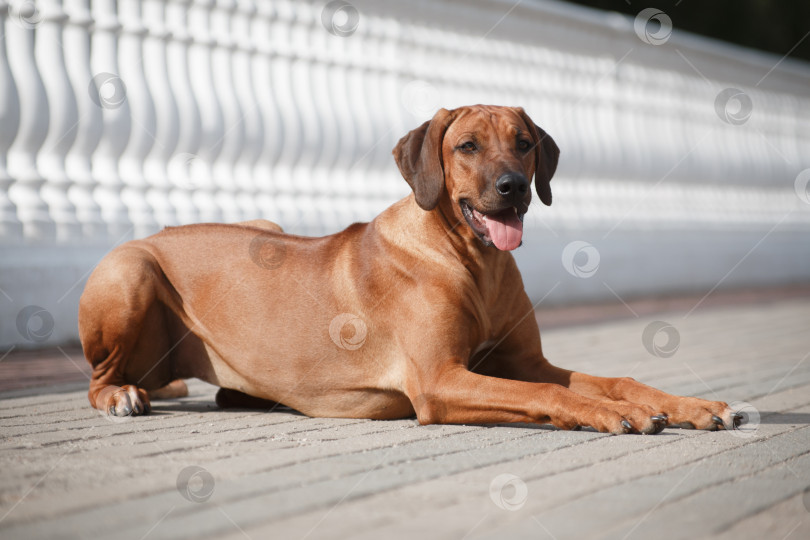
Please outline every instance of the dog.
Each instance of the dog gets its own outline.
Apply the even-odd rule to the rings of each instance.
[[[268,407],[280,403],[310,416],[382,419],[416,418],[420,424],[550,423],[566,431],[586,426],[606,433],[658,433],[668,425],[702,429],[733,429],[741,419],[726,403],[671,395],[631,379],[598,377],[555,367],[544,357],[539,330],[511,250],[522,244],[523,219],[532,199],[531,181],[542,204],[552,205],[551,180],[558,165],[559,147],[521,108],[478,105],[440,111],[402,138],[393,150],[396,164],[413,192],[367,223],[356,223],[336,234],[318,238],[285,234],[278,225],[262,220],[233,224],[200,224],[167,228],[154,236],[129,242],[111,251],[91,274],[79,304],[79,332],[85,356],[93,368],[88,398],[93,407],[115,416],[146,414],[152,398],[182,395],[187,391],[182,379],[196,377],[220,387],[216,400],[221,406]]]

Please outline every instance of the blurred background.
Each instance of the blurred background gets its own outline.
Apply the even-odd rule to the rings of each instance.
[[[334,233],[354,221],[366,221],[409,192],[390,155],[396,141],[439,109],[477,103],[521,106],[562,148],[551,208],[535,202],[526,219],[524,245],[515,252],[529,295],[543,306],[689,294],[705,297],[717,291],[808,284],[810,277],[810,8],[807,4],[770,2],[658,2],[656,8],[634,2],[585,1],[579,4],[533,0],[331,1],[227,0],[0,0],[0,352],[72,342],[77,338],[77,302],[91,270],[111,247],[174,225],[211,221],[233,222],[261,217],[278,222],[290,233],[312,235]]]

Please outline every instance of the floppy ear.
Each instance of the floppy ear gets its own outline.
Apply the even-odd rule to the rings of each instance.
[[[550,185],[550,181],[557,168],[560,150],[553,139],[541,128],[535,124],[528,116],[521,107],[518,111],[528,128],[533,131],[532,136],[534,140],[535,150],[535,188],[540,199],[545,205],[550,206],[552,202],[552,195]]]
[[[403,137],[394,148],[393,153],[395,160],[402,175],[414,191],[416,203],[424,210],[432,210],[437,205],[444,186],[444,175],[442,155],[442,142],[446,131],[452,120],[451,112],[441,108],[431,120],[426,122]]]

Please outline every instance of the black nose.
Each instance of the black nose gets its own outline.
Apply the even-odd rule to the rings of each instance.
[[[495,184],[496,189],[500,195],[513,202],[516,202],[522,199],[528,191],[529,182],[523,174],[510,172],[499,177]]]

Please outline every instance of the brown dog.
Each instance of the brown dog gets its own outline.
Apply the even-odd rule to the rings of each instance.
[[[79,327],[85,354],[94,369],[88,398],[94,407],[118,416],[149,412],[149,392],[178,379],[196,377],[221,387],[217,402],[257,405],[279,402],[311,416],[393,419],[416,415],[420,423],[549,422],[565,430],[585,426],[612,433],[657,433],[668,424],[707,429],[732,428],[738,418],[725,403],[670,395],[627,378],[601,378],[554,367],[545,359],[531,304],[510,251],[521,244],[523,216],[530,206],[532,176],[541,202],[551,205],[550,183],[560,153],[554,141],[519,108],[477,106],[441,111],[404,137],[394,149],[395,161],[414,192],[366,224],[355,224],[340,233],[318,239],[288,235],[271,222],[259,221],[233,225],[201,224],[167,229],[151,237],[127,243],[111,252],[91,275],[80,302]],[[175,394],[182,393],[183,384],[174,383]]]

